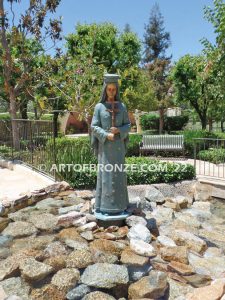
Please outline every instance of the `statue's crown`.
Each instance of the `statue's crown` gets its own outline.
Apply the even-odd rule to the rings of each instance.
[[[104,77],[104,81],[106,84],[111,83],[118,83],[118,81],[120,78],[121,77],[117,74],[105,74]]]

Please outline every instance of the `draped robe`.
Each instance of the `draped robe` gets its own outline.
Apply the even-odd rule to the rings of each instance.
[[[107,135],[110,131],[110,127],[112,127],[112,118],[111,113],[106,110],[112,106],[109,102],[98,103],[95,107],[91,125],[92,137],[92,145],[98,158],[98,165],[99,167],[97,175],[97,180],[95,200],[95,210],[101,212],[111,214],[118,214],[123,212],[127,208],[129,201],[127,187],[127,176],[126,172],[122,170],[121,166],[124,167],[125,160],[125,156],[127,149],[127,144],[129,140],[129,133],[131,126],[126,107],[121,101],[117,101],[117,107],[120,111],[116,113],[115,127],[119,128],[119,133],[115,135],[114,141],[107,140]],[[100,168],[101,164],[104,168]]]

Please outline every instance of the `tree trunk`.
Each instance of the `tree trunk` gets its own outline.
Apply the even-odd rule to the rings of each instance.
[[[201,119],[202,130],[206,130],[207,126],[207,117],[206,116],[202,116]]]
[[[221,123],[221,131],[224,132],[225,131],[224,128],[224,120],[222,118]]]
[[[24,101],[21,101],[20,106],[20,110],[21,118],[24,119],[28,119],[27,110],[27,104],[28,104],[26,100],[22,100]]]
[[[159,123],[159,134],[162,134],[164,125],[164,110],[165,109],[161,108],[159,110],[159,118],[160,116]]]
[[[10,92],[10,107],[9,111],[11,119],[12,125],[12,135],[13,147],[17,150],[21,149],[20,148],[20,142],[19,131],[18,122],[14,120],[17,118],[17,112],[16,101],[15,97],[14,92],[12,89]]]
[[[54,138],[57,138],[58,136],[58,117],[59,113],[58,112],[54,112],[53,115],[53,134]]]
[[[212,132],[213,128],[213,119],[211,117],[208,119],[209,125],[209,131]]]

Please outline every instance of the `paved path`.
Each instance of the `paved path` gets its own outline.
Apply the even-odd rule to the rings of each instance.
[[[21,165],[14,165],[14,170],[10,170],[5,168],[0,168],[0,200],[7,199],[12,200],[17,198],[22,195],[24,195],[36,189],[42,188],[54,183],[54,181],[38,173],[33,171],[26,167]]]

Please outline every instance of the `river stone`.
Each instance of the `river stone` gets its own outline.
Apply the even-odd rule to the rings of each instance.
[[[148,263],[149,262],[149,258],[142,256],[138,255],[135,253],[130,249],[126,249],[122,252],[121,256],[121,260],[120,261],[124,264],[140,267],[142,267]]]
[[[65,299],[66,292],[60,291],[55,285],[51,284],[47,284],[40,288],[33,289],[30,295],[31,298],[29,299],[36,300],[60,300]]]
[[[127,236],[130,240],[133,239],[141,240],[147,243],[149,243],[151,240],[151,234],[147,227],[141,224],[137,224],[133,226],[132,226],[129,231]]]
[[[166,261],[175,261],[180,262],[186,264],[188,264],[188,254],[187,247],[183,246],[177,246],[175,247],[164,247],[160,248],[160,254],[162,258]]]
[[[8,225],[10,220],[7,218],[0,217],[0,232],[2,232]]]
[[[182,283],[172,279],[168,277],[169,289],[169,300],[186,300],[185,295],[188,293],[192,292],[194,289],[193,287],[187,284]]]
[[[80,275],[79,270],[78,270],[75,268],[64,268],[66,269],[59,270],[53,277],[51,283],[56,286],[57,286],[59,290],[64,290],[66,291],[76,285],[80,277]]]
[[[50,209],[48,208],[50,207],[55,208],[59,208],[65,206],[65,201],[61,200],[57,200],[53,198],[47,198],[43,200],[42,200],[37,203],[36,202],[35,208],[36,208],[40,210]]]
[[[19,266],[23,277],[28,281],[38,281],[45,278],[48,275],[54,271],[53,267],[37,261],[33,258],[29,257],[21,261]]]
[[[80,212],[80,210],[83,206],[85,204],[81,203],[77,205],[71,205],[73,206],[59,208],[58,213],[59,215],[66,214],[72,211],[75,211]]]
[[[184,264],[179,262],[173,261],[172,261],[168,264],[167,268],[168,266],[168,271],[175,272],[181,275],[191,275],[195,273],[193,268],[189,265]]]
[[[45,248],[44,253],[45,257],[53,257],[57,256],[64,255],[68,254],[68,251],[62,243],[58,241],[56,241],[51,243]]]
[[[17,221],[17,222],[8,223],[10,224],[3,230],[2,235],[9,235],[14,237],[17,238],[33,235],[37,233],[38,231],[33,224],[26,222],[21,221]]]
[[[129,277],[127,268],[123,265],[119,265],[104,263],[96,263],[96,264],[88,266],[81,277],[81,282],[90,286],[92,286],[98,288],[105,288],[109,289],[115,286],[122,284],[127,284],[129,281]]]
[[[80,235],[82,237],[88,241],[93,241],[94,239],[93,232],[91,231],[84,231],[86,232],[81,232]]]
[[[0,248],[2,247],[6,247],[10,245],[13,239],[13,237],[11,236],[3,235],[5,236],[0,235]]]
[[[55,236],[51,235],[44,235],[46,236],[28,237],[19,239],[15,239],[13,242],[12,246],[10,248],[13,253],[16,253],[25,249],[32,249],[41,250],[45,248],[48,244],[55,240]]]
[[[207,249],[207,245],[205,241],[197,236],[190,232],[179,230],[175,230],[173,233],[173,238],[177,245],[182,246],[187,246],[187,248],[192,250],[198,253],[202,253]]]
[[[96,239],[98,240],[95,240],[89,244],[91,249],[96,249],[105,252],[110,252],[110,254],[113,254],[119,256],[122,252],[126,247],[126,246],[124,243],[115,241],[100,239]]]
[[[31,288],[30,287],[30,286],[19,277],[11,277],[13,278],[6,279],[0,282],[0,287],[1,285],[7,295],[15,295],[22,298],[24,300],[30,300],[29,293]]]
[[[80,269],[81,268],[85,268],[90,265],[94,263],[93,260],[92,254],[90,251],[86,250],[76,250],[69,254],[69,255],[66,259],[66,264],[67,268],[76,268]]]
[[[145,197],[148,201],[153,202],[159,203],[163,203],[165,202],[165,198],[163,194],[158,189],[153,186],[150,185],[146,190],[145,195]]]
[[[70,228],[66,228],[60,231],[57,236],[58,236],[59,239],[64,242],[67,239],[76,241],[84,243],[87,245],[88,245],[88,242],[82,237],[81,236],[77,231],[76,228],[72,227]]]
[[[83,242],[73,240],[67,239],[64,242],[67,246],[74,249],[75,250],[88,250],[89,248],[88,244]]]
[[[127,217],[125,221],[128,226],[131,227],[138,224],[142,224],[144,226],[148,225],[147,224],[147,222],[143,217],[132,215],[128,217]]]
[[[90,287],[84,284],[82,284],[78,286],[69,291],[66,296],[66,299],[71,300],[78,300],[83,299],[84,296],[91,292],[91,291]]]
[[[84,216],[84,214],[79,212],[73,211],[66,214],[60,215],[58,217],[58,221],[57,225],[63,226],[64,227],[68,227],[72,226],[74,221]]]
[[[16,276],[18,275],[19,271],[19,261],[14,256],[10,256],[4,260],[0,261],[0,281],[5,279],[9,277]]]
[[[47,213],[42,213],[41,215],[33,216],[30,218],[30,222],[37,228],[43,231],[53,231],[56,227],[58,221],[57,217],[51,214]]]
[[[173,209],[165,207],[159,206],[152,212],[152,216],[157,220],[157,225],[159,226],[164,223],[167,223],[171,221],[175,218],[175,215]]]
[[[93,230],[97,228],[97,223],[95,222],[92,222],[88,223],[77,228],[78,233],[79,232],[83,232],[89,230],[87,231]]]
[[[207,258],[201,257],[190,252],[188,256],[189,261],[190,265],[194,268],[195,272],[199,274],[211,276],[212,279],[216,279],[219,278],[224,277],[225,269],[225,258],[224,256],[220,257],[209,257]]]
[[[162,235],[161,235],[157,237],[157,241],[160,245],[165,246],[172,247],[176,247],[176,243],[170,238],[166,236]]]
[[[220,256],[219,257],[223,256],[223,252],[222,249],[215,247],[210,247],[205,251],[204,256],[204,258],[214,257],[218,256],[216,257]]]
[[[136,266],[128,265],[128,269],[129,277],[131,281],[136,281],[147,275],[148,275],[152,268],[153,267],[149,264],[147,264],[143,266]]]
[[[118,256],[114,255],[109,252],[104,252],[94,248],[92,249],[90,249],[92,254],[93,260],[96,263],[107,263],[111,264],[118,263]]]
[[[188,293],[186,296],[186,299],[189,300],[203,300],[201,299],[208,300],[219,300],[225,293],[225,278],[223,279],[221,279],[214,282],[212,282],[212,284],[207,286],[194,289],[192,293]]]
[[[83,298],[81,299],[84,300],[117,300],[114,297],[108,294],[98,291],[94,292],[92,292],[88,294]]]
[[[159,271],[154,270],[150,271],[149,276],[146,276],[142,278],[138,281],[130,285],[128,290],[129,298],[130,299],[135,299],[150,298],[155,299],[161,297],[163,297],[165,293],[168,286],[166,273]]]
[[[156,256],[156,252],[153,246],[141,240],[132,239],[130,242],[130,246],[131,250],[132,250],[137,254],[144,256]]]

